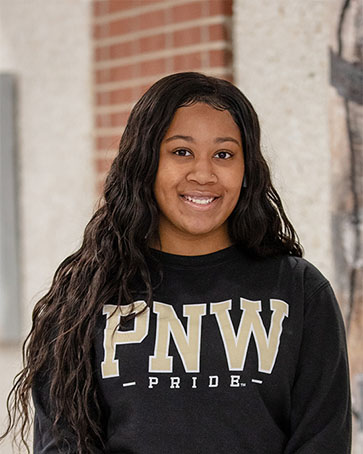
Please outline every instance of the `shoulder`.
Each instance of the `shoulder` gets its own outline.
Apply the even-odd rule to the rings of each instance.
[[[306,259],[294,256],[285,255],[281,255],[260,259],[258,268],[281,288],[287,288],[294,293],[303,296],[305,301],[309,300],[317,293],[327,288],[330,288],[330,284],[327,278],[323,275],[319,269]]]
[[[305,259],[296,257],[287,257],[288,266],[293,270],[297,277],[301,282],[303,289],[305,312],[306,316],[312,316],[316,323],[324,319],[329,322],[332,327],[337,321],[343,327],[341,310],[333,289],[328,279],[311,263]]]
[[[344,336],[344,324],[340,307],[329,281],[322,273],[319,269],[306,259],[298,257],[285,255],[280,255],[251,260],[251,269],[258,282],[259,290],[263,289],[271,295],[275,295],[289,304],[290,320],[296,315],[295,319],[298,324],[302,324],[309,329],[315,328],[320,329],[324,325],[323,333],[327,329],[332,329]]]
[[[286,262],[286,266],[290,268],[291,272],[295,274],[302,280],[307,291],[307,297],[312,296],[316,292],[326,287],[330,286],[328,279],[323,275],[319,269],[306,259],[298,257],[290,256],[285,257]]]

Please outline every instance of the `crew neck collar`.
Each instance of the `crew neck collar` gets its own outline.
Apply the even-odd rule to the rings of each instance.
[[[241,257],[241,249],[235,244],[224,249],[214,252],[202,255],[188,256],[173,254],[151,248],[152,256],[162,263],[163,265],[177,267],[202,267],[218,265]]]

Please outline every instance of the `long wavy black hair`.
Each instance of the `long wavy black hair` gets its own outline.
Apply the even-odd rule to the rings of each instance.
[[[184,72],[164,77],[149,88],[133,108],[120,142],[119,152],[113,162],[105,183],[102,202],[86,227],[81,247],[62,262],[56,271],[49,291],[36,305],[33,314],[31,330],[23,346],[24,368],[16,377],[8,399],[9,425],[3,437],[14,429],[20,443],[25,444],[31,423],[30,398],[31,390],[40,375],[47,378],[55,434],[62,438],[62,426],[66,426],[76,442],[78,453],[92,453],[95,447],[102,446],[102,418],[93,362],[94,350],[93,342],[97,320],[104,304],[132,304],[133,284],[135,280],[143,282],[147,304],[151,304],[153,291],[149,266],[150,244],[158,239],[159,212],[153,191],[153,187],[158,167],[160,144],[178,108],[200,102],[205,103],[217,109],[229,111],[241,131],[247,187],[242,188],[238,202],[228,221],[230,239],[254,256],[291,255],[302,256],[302,248],[292,225],[285,214],[280,198],[272,184],[269,170],[260,148],[260,130],[258,118],[251,104],[241,91],[229,82],[194,72]]]

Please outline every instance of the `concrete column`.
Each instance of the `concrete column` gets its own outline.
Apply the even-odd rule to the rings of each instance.
[[[90,13],[91,3],[87,1],[25,0],[0,0],[0,72],[10,72],[16,76],[18,89],[17,119],[18,135],[18,189],[20,245],[20,283],[22,318],[21,330],[23,338],[30,328],[30,314],[35,303],[48,289],[55,270],[61,261],[79,246],[84,228],[92,213],[95,195],[92,145],[92,94]],[[0,423],[2,429],[5,416],[4,402],[14,376],[20,367],[20,345],[0,345]],[[0,446],[0,453],[12,453],[11,444],[7,443]]]
[[[252,0],[234,0],[234,47],[235,81],[251,101],[260,117],[263,139],[263,149],[271,166],[273,181],[283,199],[285,208],[304,245],[307,259],[313,262],[328,278],[333,279],[330,215],[330,163],[328,106],[329,54],[328,49],[331,18],[335,11],[330,1],[307,0],[303,2],[296,0],[262,0],[257,3]]]

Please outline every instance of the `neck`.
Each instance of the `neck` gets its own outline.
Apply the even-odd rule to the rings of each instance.
[[[150,247],[164,252],[177,255],[190,256],[203,255],[219,251],[228,247],[233,244],[228,235],[193,235],[189,237],[163,235],[161,231],[159,233],[160,239],[152,243]]]

